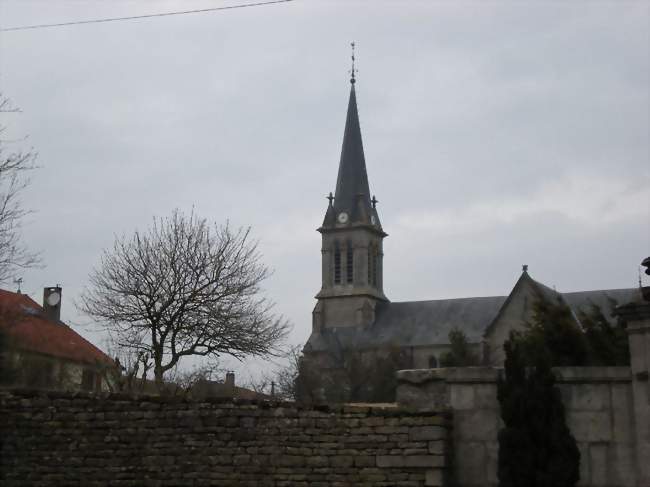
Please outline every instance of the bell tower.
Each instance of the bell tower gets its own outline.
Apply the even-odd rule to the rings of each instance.
[[[313,312],[313,332],[327,328],[358,326],[371,326],[375,318],[375,308],[379,302],[388,301],[383,291],[383,240],[387,235],[382,228],[377,209],[378,200],[370,192],[361,135],[355,91],[354,48],[353,44],[351,87],[335,194],[330,193],[328,197],[329,202],[322,225],[318,230],[322,236],[322,287],[316,297],[318,301]]]

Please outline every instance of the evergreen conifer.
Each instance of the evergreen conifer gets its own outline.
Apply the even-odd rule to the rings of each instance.
[[[500,380],[498,386],[498,397],[505,426],[499,433],[498,439],[499,443],[498,477],[500,487],[572,487],[579,481],[580,454],[575,441],[566,424],[564,407],[546,354],[539,354],[534,358],[535,362],[530,368],[526,360],[524,348],[515,335],[511,334],[510,339],[503,345],[506,353],[505,370],[505,379]]]

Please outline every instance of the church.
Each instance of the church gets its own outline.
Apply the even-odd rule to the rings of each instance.
[[[353,71],[335,193],[329,195],[329,202],[322,224],[318,229],[322,237],[322,280],[312,318],[312,332],[303,350],[304,357],[324,376],[341,368],[348,352],[358,352],[371,361],[377,357],[395,350],[400,352],[403,368],[434,368],[439,366],[441,356],[450,349],[449,333],[453,330],[463,331],[479,364],[501,366],[504,360],[503,344],[512,330],[523,329],[533,316],[533,306],[538,300],[561,301],[570,307],[577,321],[579,313],[597,305],[606,317],[610,317],[615,305],[632,301],[639,292],[637,288],[560,293],[534,280],[525,265],[520,277],[508,295],[423,301],[391,302],[385,292],[383,284],[383,240],[388,236],[382,225],[375,196],[371,193],[363,148],[355,88],[356,80]]]

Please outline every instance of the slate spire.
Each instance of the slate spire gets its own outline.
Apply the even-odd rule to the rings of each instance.
[[[344,135],[334,201],[334,207],[337,214],[344,211],[348,213],[353,220],[360,203],[366,209],[368,214],[372,213],[369,186],[366,168],[356,100],[354,70],[353,72]]]

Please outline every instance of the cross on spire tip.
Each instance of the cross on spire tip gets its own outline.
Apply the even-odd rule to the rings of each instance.
[[[356,81],[355,74],[357,71],[355,68],[355,41],[351,42],[351,47],[352,55],[351,53],[352,66],[350,71],[351,75],[351,77],[350,81],[352,85],[354,85]]]

